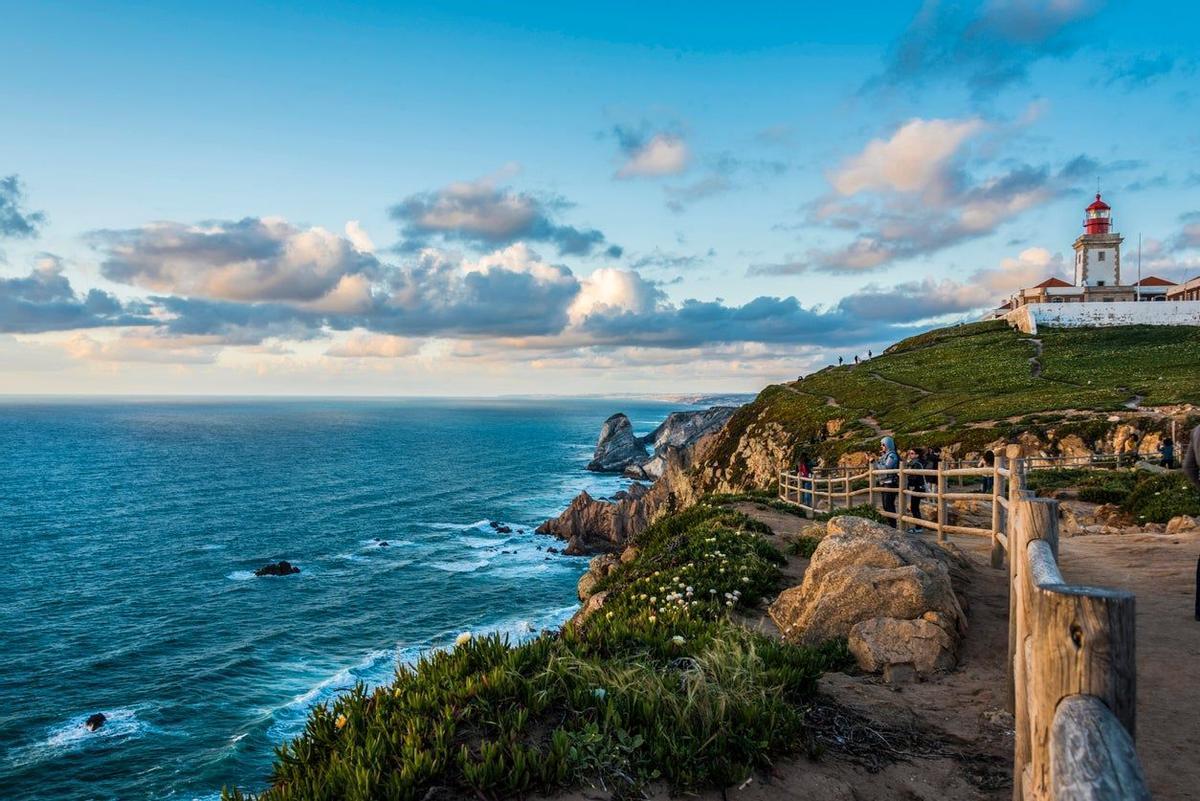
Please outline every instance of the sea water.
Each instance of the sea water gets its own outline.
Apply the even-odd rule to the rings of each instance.
[[[576,609],[575,584],[587,560],[549,553],[563,544],[532,532],[582,489],[605,498],[629,482],[584,471],[603,419],[621,409],[644,434],[680,405],[643,401],[583,400],[224,400],[0,401],[0,796],[6,799],[212,799],[227,784],[254,790],[266,787],[274,748],[301,732],[309,710],[362,682],[370,686],[390,681],[397,664],[449,643],[461,632],[501,632],[516,641],[562,623]],[[253,570],[284,558],[302,568],[297,576],[254,578]],[[92,734],[82,724],[95,711],[109,720]],[[512,529],[500,534],[492,520]]]

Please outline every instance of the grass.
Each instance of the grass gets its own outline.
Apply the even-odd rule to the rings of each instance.
[[[725,466],[728,483],[738,487],[750,473],[738,446],[749,439],[778,443],[791,461],[802,453],[834,463],[843,452],[876,450],[878,436],[864,418],[872,418],[884,429],[894,431],[901,447],[962,445],[961,450],[979,452],[990,442],[1013,439],[1024,431],[1055,431],[1060,438],[1075,433],[1090,445],[1106,436],[1116,424],[1107,420],[1109,412],[1121,411],[1136,394],[1147,405],[1200,402],[1200,328],[1135,326],[1097,329],[1046,329],[1042,334],[1041,377],[1033,377],[1029,361],[1036,351],[1030,337],[1012,330],[1004,322],[992,321],[934,330],[903,341],[863,364],[827,368],[789,384],[768,387],[750,404],[739,409],[710,454],[709,461]],[[828,434],[829,423],[841,430]],[[1078,417],[1077,412],[1094,413],[1091,417]]]
[[[1041,495],[1048,495],[1056,489],[1077,488],[1080,500],[1095,503],[1111,503],[1119,505],[1140,523],[1165,523],[1178,515],[1200,515],[1200,495],[1180,473],[1162,474],[1131,470],[1056,469],[1033,471],[1027,478],[1029,488]]]
[[[514,646],[495,636],[473,638],[399,669],[394,683],[369,692],[363,686],[313,711],[301,736],[278,750],[269,788],[257,796],[227,789],[224,799],[392,799],[415,801],[434,788],[486,798],[516,797],[591,785],[627,796],[658,780],[675,792],[737,784],[778,754],[808,747],[804,712],[821,673],[848,660],[844,642],[813,649],[787,645],[750,632],[732,622],[731,613],[755,604],[774,589],[783,557],[761,536],[764,527],[725,507],[704,503],[656,522],[637,538],[638,559],[619,565],[598,587],[609,592],[605,605],[582,625]]]

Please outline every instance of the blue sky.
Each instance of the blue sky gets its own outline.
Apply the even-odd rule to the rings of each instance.
[[[1127,266],[1140,233],[1146,269],[1177,280],[1200,272],[1200,177],[1193,32],[1200,13],[1185,4],[1102,4],[1063,0],[992,1],[980,4],[594,4],[5,4],[1,4],[0,221],[0,391],[23,393],[443,394],[751,391],[941,322],[972,318],[1014,288],[1059,272],[1098,180],[1125,236]]]

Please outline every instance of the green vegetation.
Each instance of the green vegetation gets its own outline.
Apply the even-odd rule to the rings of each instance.
[[[711,460],[727,466],[731,481],[738,482],[747,470],[735,454],[744,435],[782,438],[796,457],[803,452],[829,461],[848,451],[875,450],[878,437],[870,423],[895,432],[900,445],[945,446],[961,442],[964,451],[978,451],[991,441],[1055,429],[1060,437],[1076,433],[1089,445],[1106,436],[1115,424],[1107,420],[1108,413],[1124,410],[1127,402],[1139,396],[1142,404],[1200,403],[1200,328],[1137,326],[1096,329],[1047,329],[1037,337],[1042,341],[1041,375],[1034,375],[1030,360],[1038,354],[1034,339],[1011,329],[1002,321],[990,321],[931,331],[895,344],[884,353],[862,364],[828,368],[788,384],[769,387],[752,403],[740,409],[715,447]]]
[[[1181,515],[1200,515],[1200,493],[1195,490],[1181,473],[1149,474],[1141,480],[1123,503],[1123,507],[1139,522],[1167,523],[1171,518]]]
[[[811,558],[817,547],[821,541],[820,537],[805,535],[801,535],[788,542],[786,549],[789,555],[798,556],[805,558]]]
[[[1077,488],[1080,500],[1095,503],[1111,503],[1119,505],[1140,523],[1164,523],[1179,515],[1200,515],[1200,496],[1179,473],[1160,474],[1134,470],[1055,469],[1034,471],[1027,476],[1028,487],[1041,495],[1048,495],[1056,489]]]
[[[270,787],[259,799],[421,799],[434,787],[482,798],[510,797],[586,785],[602,786],[620,795],[633,794],[649,781],[663,780],[674,792],[738,783],[777,754],[808,747],[804,712],[822,671],[847,663],[844,642],[813,650],[782,644],[735,625],[730,613],[757,603],[775,587],[783,557],[761,536],[765,527],[727,508],[705,503],[656,522],[637,538],[638,559],[620,565],[601,582],[607,602],[582,624],[513,647],[494,636],[473,638],[399,669],[394,684],[368,692],[361,687],[312,713],[302,737],[279,749]],[[235,789],[225,799],[247,798]]]

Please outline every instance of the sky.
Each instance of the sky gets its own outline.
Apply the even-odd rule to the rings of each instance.
[[[1200,10],[1190,4],[1014,0],[872,4],[698,3],[12,3],[0,3],[0,394],[494,395],[752,392],[937,325],[977,318],[1014,290],[1067,272],[1084,208],[1100,188],[1126,241],[1123,265],[1130,270],[1141,236],[1143,272],[1181,281],[1200,274],[1200,114],[1194,41]]]

